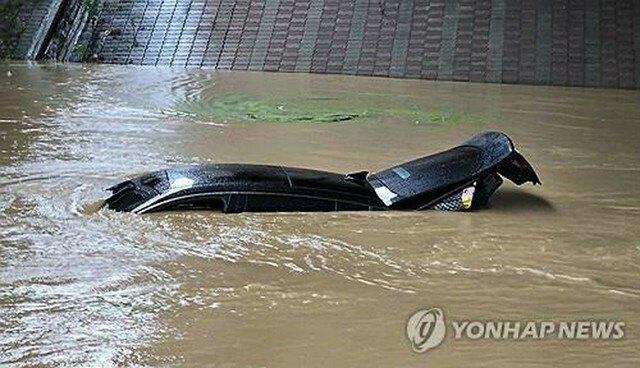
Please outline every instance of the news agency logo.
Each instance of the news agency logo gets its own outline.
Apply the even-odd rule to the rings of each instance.
[[[423,309],[416,312],[409,318],[406,328],[407,335],[410,341],[413,351],[419,353],[423,353],[440,345],[444,339],[446,333],[446,329],[444,317],[444,312],[439,308],[431,308],[429,309]]]
[[[454,340],[466,339],[471,340],[487,339],[492,340],[537,340],[554,338],[560,340],[621,340],[625,334],[625,323],[621,321],[517,321],[495,320],[487,321],[451,320],[447,326],[443,309],[434,307],[419,310],[413,313],[409,318],[406,325],[406,332],[413,351],[417,353],[424,353],[440,345],[444,340],[448,330],[452,331]]]

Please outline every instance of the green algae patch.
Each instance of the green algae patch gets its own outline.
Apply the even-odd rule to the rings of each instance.
[[[257,121],[287,123],[305,122],[310,123],[325,123],[340,122],[357,119],[367,114],[363,111],[352,111],[322,106],[317,106],[318,102],[306,100],[292,100],[288,102],[244,96],[222,96],[214,99],[194,101],[187,101],[178,105],[178,111],[200,118],[205,118],[226,121]]]
[[[390,121],[418,126],[452,126],[479,123],[487,119],[445,106],[422,106],[411,104],[407,106],[395,105],[389,101],[385,103],[351,98],[277,98],[241,95],[221,95],[204,99],[197,99],[184,101],[175,106],[178,112],[200,119],[221,122],[263,122],[286,123],[334,123],[358,120],[377,121]]]

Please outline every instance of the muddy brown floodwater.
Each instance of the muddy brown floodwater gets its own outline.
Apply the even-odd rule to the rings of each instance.
[[[7,366],[83,366],[370,367],[636,367],[640,358],[640,91],[629,91],[433,82],[301,74],[223,73],[195,70],[103,66],[3,64],[0,71],[0,359]],[[455,145],[477,132],[492,129],[505,130],[533,163],[545,184],[541,187],[504,185],[492,200],[490,209],[469,213],[412,212],[247,214],[227,215],[205,212],[180,212],[137,215],[97,210],[105,188],[131,175],[176,164],[211,162],[260,162],[348,172],[364,169],[374,170]],[[413,352],[405,333],[406,320],[419,308],[442,307],[447,320],[574,321],[623,321],[625,335],[619,340],[576,340],[549,338],[526,341],[455,338],[451,329],[442,345],[421,355]],[[186,114],[178,108],[186,101],[207,104],[218,96],[239,96],[251,100],[286,101],[366,114],[356,119],[334,123],[252,121]]]

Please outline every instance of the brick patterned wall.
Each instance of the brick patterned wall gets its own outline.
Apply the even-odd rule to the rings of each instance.
[[[640,0],[306,0],[102,0],[100,16],[87,54],[89,61],[123,64],[164,65],[226,69],[351,74],[465,81],[640,88]]]

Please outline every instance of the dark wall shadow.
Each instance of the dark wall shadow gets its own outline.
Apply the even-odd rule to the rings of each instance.
[[[489,201],[488,208],[501,211],[529,211],[552,212],[556,212],[556,210],[552,203],[542,197],[525,191],[514,188],[501,188],[496,191]]]

